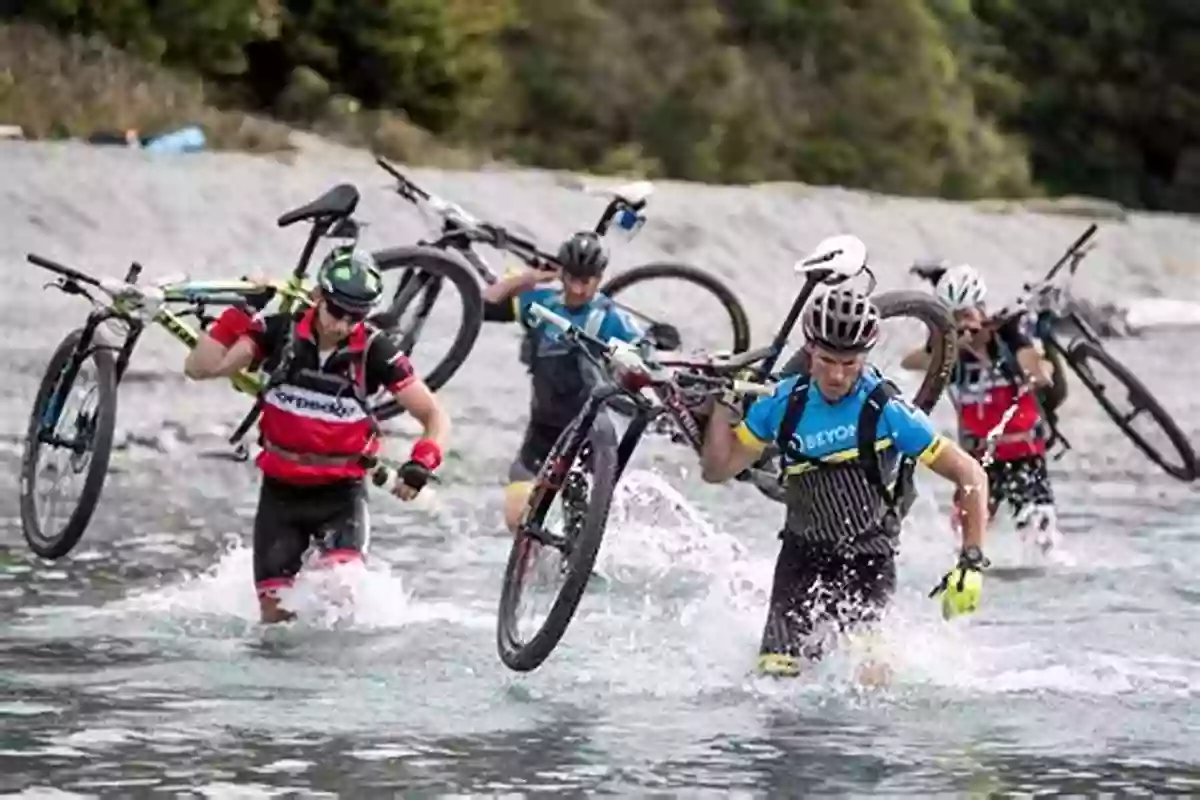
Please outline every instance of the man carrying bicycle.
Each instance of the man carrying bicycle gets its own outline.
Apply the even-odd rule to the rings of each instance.
[[[256,462],[263,475],[253,534],[254,568],[262,622],[288,621],[295,615],[281,605],[278,591],[291,584],[311,543],[318,544],[325,564],[362,559],[370,539],[365,481],[369,458],[380,450],[380,432],[367,400],[383,387],[423,425],[423,435],[412,447],[410,459],[401,469],[393,492],[404,501],[414,498],[440,464],[451,425],[435,397],[390,339],[364,322],[382,291],[383,283],[371,255],[346,247],[335,248],[321,265],[313,306],[297,315],[271,314],[257,319],[234,307],[224,312],[197,353],[185,365],[185,374],[194,380],[229,377],[260,360],[269,375],[259,399],[261,446]]]
[[[956,565],[938,586],[945,616],[974,611],[978,604],[982,569],[988,564],[981,551],[987,519],[986,479],[981,466],[957,445],[937,434],[925,413],[911,406],[887,379],[865,361],[878,338],[881,317],[868,296],[850,288],[831,288],[808,303],[802,321],[810,363],[808,373],[784,378],[772,395],[756,400],[739,423],[733,398],[723,398],[713,408],[701,457],[703,479],[722,483],[749,467],[770,442],[779,445],[787,512],[758,662],[760,672],[775,675],[798,675],[804,661],[819,660],[827,650],[827,634],[877,624],[894,590],[903,487],[908,480],[900,475],[900,457],[919,460],[956,485],[964,498],[963,546]],[[830,263],[847,258],[858,260],[846,274],[856,274],[866,263],[865,247],[857,253],[815,253],[807,262]]]
[[[1059,535],[1055,524],[1054,499],[1047,468],[1045,424],[1034,389],[1050,384],[1054,370],[1024,331],[1021,317],[1014,314],[999,324],[988,319],[985,309],[986,285],[980,274],[967,264],[946,269],[936,282],[935,295],[953,312],[959,329],[959,350],[949,390],[958,412],[960,444],[985,465],[989,483],[989,515],[993,517],[1001,501],[1008,501],[1018,530],[1046,551],[1056,544]],[[924,371],[930,359],[928,347],[908,353],[901,363],[904,368]],[[957,526],[959,511],[957,496],[953,518]]]
[[[606,341],[612,338],[632,342],[642,337],[641,331],[598,290],[609,258],[598,235],[588,230],[572,235],[561,246],[555,258],[561,270],[555,272],[531,267],[500,280],[485,290],[484,320],[499,322],[519,321],[526,330],[520,358],[528,366],[531,377],[531,401],[529,421],[517,455],[509,469],[504,508],[505,524],[515,533],[532,487],[532,482],[557,439],[583,407],[595,382],[591,365],[554,332],[530,317],[529,310],[535,302],[566,318],[590,334]],[[538,286],[557,279],[561,280],[561,289]]]

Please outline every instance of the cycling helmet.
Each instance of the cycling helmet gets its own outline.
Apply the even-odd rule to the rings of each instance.
[[[601,275],[608,265],[608,256],[598,235],[590,231],[583,231],[573,235],[563,243],[558,252],[556,259],[565,274],[580,278],[592,278]]]
[[[976,269],[965,264],[949,268],[937,282],[935,293],[939,300],[953,311],[958,311],[981,306],[986,295],[986,285]]]
[[[832,274],[826,283],[839,283],[856,276],[867,268],[868,255],[865,243],[855,235],[843,234],[826,238],[820,242],[814,251],[794,265],[795,272],[802,273],[830,271]]]
[[[383,288],[382,279],[374,258],[367,252],[348,246],[342,246],[333,249],[320,265],[317,282],[323,298],[336,307],[351,313],[364,315],[369,312],[381,295]]]
[[[880,324],[880,315],[875,305],[865,293],[856,289],[835,287],[813,298],[808,304],[803,315],[802,327],[807,340],[832,350],[842,352],[863,352],[872,348],[878,339]]]

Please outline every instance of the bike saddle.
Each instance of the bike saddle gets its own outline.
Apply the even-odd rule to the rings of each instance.
[[[926,260],[915,263],[910,267],[909,272],[936,285],[941,276],[946,272],[948,265],[943,261]]]
[[[299,221],[317,219],[323,217],[344,218],[351,215],[359,202],[360,194],[352,184],[339,184],[309,203],[285,213],[277,219],[279,227],[286,227]]]
[[[642,180],[624,184],[611,188],[590,188],[588,193],[620,200],[632,206],[639,206],[647,200],[655,189],[651,182]]]

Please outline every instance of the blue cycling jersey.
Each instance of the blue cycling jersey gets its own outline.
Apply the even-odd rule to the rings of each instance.
[[[568,308],[564,303],[563,293],[556,288],[535,288],[522,293],[517,298],[518,316],[524,326],[536,331],[540,343],[538,356],[560,355],[568,350],[559,330],[541,322],[530,313],[530,308],[535,302],[569,320],[575,325],[604,341],[614,338],[629,342],[638,340],[644,334],[627,314],[618,309],[606,295],[596,295],[589,303],[577,308]]]
[[[881,373],[870,367],[865,370],[852,391],[838,402],[829,403],[813,381],[808,388],[808,398],[794,435],[795,445],[809,458],[824,461],[840,461],[857,455],[857,427],[863,407],[870,393],[882,380]],[[937,455],[941,439],[927,415],[899,396],[885,405],[877,424],[876,441],[881,452],[893,448],[901,453],[927,462]],[[750,446],[759,448],[776,440],[780,433],[789,397],[797,383],[806,377],[797,375],[783,380],[772,395],[760,398],[751,405],[744,421],[737,429],[739,439]]]

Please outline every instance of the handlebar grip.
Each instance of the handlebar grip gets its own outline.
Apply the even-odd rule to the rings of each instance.
[[[541,321],[546,322],[558,328],[564,332],[569,331],[573,324],[569,320],[537,303],[534,303],[530,308],[530,312],[533,316]]]
[[[29,252],[26,257],[28,262],[82,283],[98,287],[100,283],[95,279],[71,268]]]

